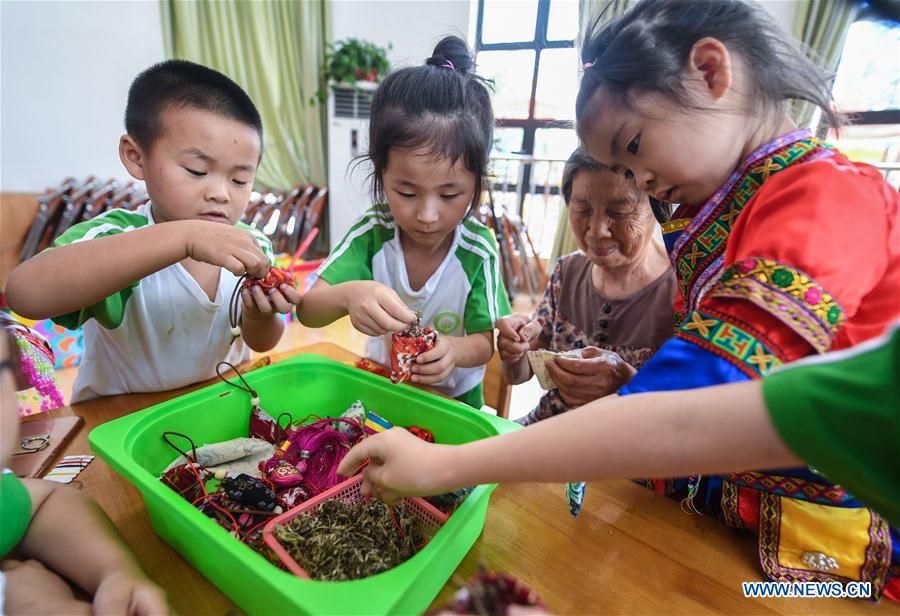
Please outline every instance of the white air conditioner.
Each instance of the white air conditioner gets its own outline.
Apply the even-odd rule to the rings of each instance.
[[[366,154],[368,145],[369,111],[375,85],[368,82],[358,82],[356,88],[339,86],[333,88],[328,100],[328,167],[329,189],[329,248],[334,249],[358,217],[371,206],[370,181],[371,164],[366,161],[358,165],[358,156]]]

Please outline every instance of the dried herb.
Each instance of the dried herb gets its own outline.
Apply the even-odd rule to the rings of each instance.
[[[337,500],[324,501],[315,512],[298,515],[290,523],[275,528],[276,538],[312,579],[324,581],[340,581],[360,579],[391,569],[412,557],[426,538],[416,518],[402,506],[393,509],[378,500],[353,503]]]

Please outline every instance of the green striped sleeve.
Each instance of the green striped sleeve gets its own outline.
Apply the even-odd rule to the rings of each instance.
[[[379,252],[384,244],[395,237],[395,223],[386,205],[378,204],[366,212],[350,229],[319,269],[317,273],[321,279],[333,285],[355,280],[369,280],[373,279],[372,263],[374,255]]]
[[[250,232],[254,237],[271,265],[275,265],[275,258],[274,249],[270,239],[257,228],[242,222],[238,222],[236,225],[237,227]]]
[[[106,212],[90,220],[74,225],[53,241],[53,246],[57,247],[97,238],[129,231],[146,226],[149,222],[146,216],[139,213],[123,209],[114,209]]]
[[[84,241],[115,235],[146,226],[149,222],[146,216],[136,212],[122,209],[115,209],[106,212],[88,221],[72,226],[53,242],[52,249]],[[76,329],[92,318],[96,319],[99,324],[108,329],[114,329],[120,325],[124,317],[125,307],[135,288],[139,285],[138,281],[92,305],[70,313],[53,317],[53,322],[69,329]]]
[[[462,224],[456,255],[468,277],[471,287],[466,303],[464,322],[467,334],[482,332],[492,330],[497,319],[511,313],[511,308],[499,267],[499,252],[492,233],[487,227],[469,217]]]

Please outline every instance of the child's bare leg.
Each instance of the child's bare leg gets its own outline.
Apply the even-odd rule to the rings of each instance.
[[[4,575],[4,612],[10,614],[64,614],[76,616],[93,614],[91,604],[77,599],[71,587],[59,576],[46,568],[36,560],[19,561],[11,559],[3,562],[1,567]]]

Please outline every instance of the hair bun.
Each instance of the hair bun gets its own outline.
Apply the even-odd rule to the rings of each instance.
[[[472,55],[466,43],[460,38],[456,36],[447,36],[440,41],[433,50],[433,55],[426,60],[426,64],[439,67],[447,65],[451,65],[458,72],[462,74],[466,74],[472,71],[474,63]]]
[[[438,67],[448,65],[449,61],[445,56],[441,55],[434,55],[426,59],[425,64]]]

